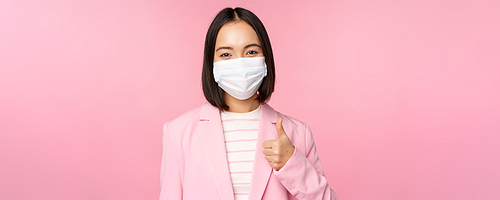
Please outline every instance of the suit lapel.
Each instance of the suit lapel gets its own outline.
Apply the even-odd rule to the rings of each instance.
[[[251,200],[260,200],[262,197],[270,177],[272,169],[262,152],[262,144],[264,141],[277,138],[276,126],[275,125],[278,117],[275,110],[266,104],[261,104],[261,115],[259,121],[259,129],[257,142],[254,160],[251,182],[249,198]]]
[[[207,103],[202,108],[200,116],[200,124],[198,127],[197,131],[199,135],[201,145],[206,157],[215,185],[222,200],[234,200],[233,190],[229,172],[227,157],[220,115],[219,109]]]

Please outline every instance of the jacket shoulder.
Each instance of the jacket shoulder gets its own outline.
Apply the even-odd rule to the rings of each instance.
[[[287,123],[289,125],[287,126],[292,126],[296,128],[304,128],[308,126],[308,124],[300,120],[285,114],[281,113],[277,111],[276,112],[278,116],[279,117],[283,118],[283,123]]]
[[[195,119],[197,120],[199,118],[201,110],[204,105],[201,105],[190,110],[171,120],[166,122],[168,126],[169,125],[173,125],[187,121]]]
[[[180,134],[187,131],[191,131],[190,129],[194,128],[195,126],[199,121],[201,114],[202,110],[207,106],[212,106],[208,103],[206,103],[202,105],[192,109],[171,120],[164,123],[164,130],[166,127],[170,133],[175,135]]]

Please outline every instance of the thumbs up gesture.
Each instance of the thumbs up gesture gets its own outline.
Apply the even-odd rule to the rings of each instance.
[[[278,138],[274,140],[268,140],[264,141],[262,145],[264,149],[263,150],[265,157],[269,164],[274,170],[279,171],[286,163],[292,156],[295,150],[294,146],[285,132],[282,125],[282,118],[279,118],[276,123],[276,129],[278,134]]]

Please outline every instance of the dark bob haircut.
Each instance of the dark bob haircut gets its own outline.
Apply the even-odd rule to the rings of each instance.
[[[270,98],[274,90],[275,80],[275,70],[273,54],[269,38],[264,26],[258,17],[250,11],[243,8],[237,7],[233,9],[229,7],[219,12],[212,22],[207,32],[205,43],[202,76],[202,86],[205,97],[209,103],[221,110],[228,110],[229,108],[224,99],[224,92],[215,81],[213,73],[213,65],[216,40],[219,30],[225,23],[242,20],[248,24],[254,29],[258,36],[267,67],[267,75],[263,80],[261,85],[258,90],[257,100],[261,103],[267,102]]]

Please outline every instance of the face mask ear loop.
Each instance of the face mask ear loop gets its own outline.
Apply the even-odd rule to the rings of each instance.
[[[267,76],[267,65],[264,60],[264,70],[265,68],[264,73],[264,77]]]

